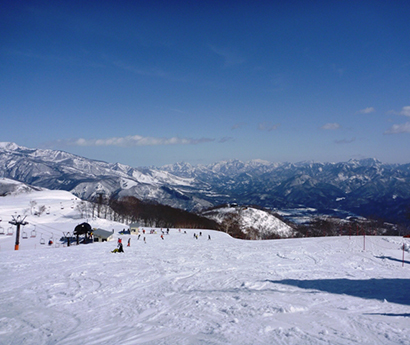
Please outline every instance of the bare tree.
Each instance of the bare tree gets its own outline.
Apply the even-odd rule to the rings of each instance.
[[[77,209],[80,213],[81,218],[85,218],[85,216],[87,212],[87,206],[86,202],[82,201],[78,203],[76,207]]]
[[[39,216],[45,212],[46,211],[46,207],[47,206],[43,205],[38,208],[37,215]]]
[[[33,214],[33,210],[37,204],[37,202],[33,200],[31,200],[30,203],[30,210],[32,216]]]

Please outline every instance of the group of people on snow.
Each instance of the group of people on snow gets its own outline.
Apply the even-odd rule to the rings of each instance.
[[[123,253],[124,251],[122,240],[121,238],[118,238],[117,244],[117,248],[112,251],[114,253],[118,252]],[[199,232],[199,235],[195,233],[193,234],[194,238],[198,239],[199,236],[202,236],[202,232]],[[160,236],[163,241],[165,232],[161,229],[161,234]],[[127,247],[130,247],[131,243],[131,238],[128,238]],[[150,232],[150,234],[156,234],[156,232],[153,228]],[[169,228],[167,228],[166,233],[168,236],[169,234]],[[144,235],[143,240],[145,244],[146,242],[146,238]],[[208,233],[208,240],[211,240],[211,237]],[[140,235],[139,233],[137,238],[139,241],[141,234]],[[145,229],[143,229],[142,232],[145,236]],[[184,235],[185,234],[188,232],[184,231]],[[181,229],[179,229],[180,234],[181,233]]]

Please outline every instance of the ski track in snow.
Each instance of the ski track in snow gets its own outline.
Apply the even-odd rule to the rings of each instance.
[[[233,239],[223,233],[207,231],[197,240],[192,237],[194,229],[183,235],[173,228],[164,241],[157,235],[147,235],[147,244],[132,237],[131,247],[125,247],[125,254],[111,254],[116,242],[68,247],[32,249],[0,252],[0,270],[2,279],[0,285],[0,344],[280,344],[409,344],[410,298],[406,296],[410,285],[409,262],[403,269],[400,262],[386,259],[394,254],[399,259],[400,249],[399,238],[389,242],[383,238],[369,237],[367,250],[362,250],[362,239],[358,237],[315,238],[262,241],[244,241]],[[207,240],[208,233],[213,237],[211,241]]]
[[[124,247],[125,253],[110,253],[116,246],[116,241],[68,247],[39,246],[40,231],[54,231],[56,241],[60,235],[56,229],[69,232],[82,220],[68,216],[73,213],[71,195],[58,192],[49,216],[28,219],[31,226],[35,221],[41,229],[36,238],[21,240],[20,251],[14,251],[14,236],[0,235],[0,344],[48,344],[68,345],[75,344],[113,344],[120,345],[143,344],[348,344],[410,344],[410,279],[409,240],[397,237],[350,236],[258,241],[246,241],[234,239],[224,233],[207,230],[187,230],[187,235],[173,228],[162,240],[159,234],[146,234],[146,243],[131,235],[131,247]],[[27,208],[31,195],[0,199],[3,221],[7,200],[20,203],[20,209]],[[96,220],[96,227],[116,228],[116,235],[125,225]],[[406,247],[404,268],[401,261],[403,241]],[[61,206],[61,197],[66,198],[64,211]],[[50,198],[50,191],[37,194]],[[200,231],[203,235],[196,239],[192,235]],[[14,208],[9,208],[7,212],[14,214]],[[127,243],[128,236],[120,236]],[[59,212],[68,212],[63,217]]]

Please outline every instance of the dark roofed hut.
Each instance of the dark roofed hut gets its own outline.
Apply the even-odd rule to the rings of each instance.
[[[84,243],[87,243],[87,239],[89,235],[92,231],[91,225],[85,222],[76,226],[74,230],[74,235],[76,235],[77,243],[78,246],[79,242],[79,237],[80,235],[84,235],[85,236],[84,241]]]

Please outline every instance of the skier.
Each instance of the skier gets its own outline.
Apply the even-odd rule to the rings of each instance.
[[[211,240],[211,237],[212,236],[208,235],[208,240]]]
[[[165,235],[161,234],[161,239],[164,240],[164,236]]]
[[[130,241],[131,239],[129,237],[127,246],[130,247]]]
[[[123,247],[123,246],[122,242],[119,242],[118,247],[118,252],[122,252],[123,253],[124,252]]]

